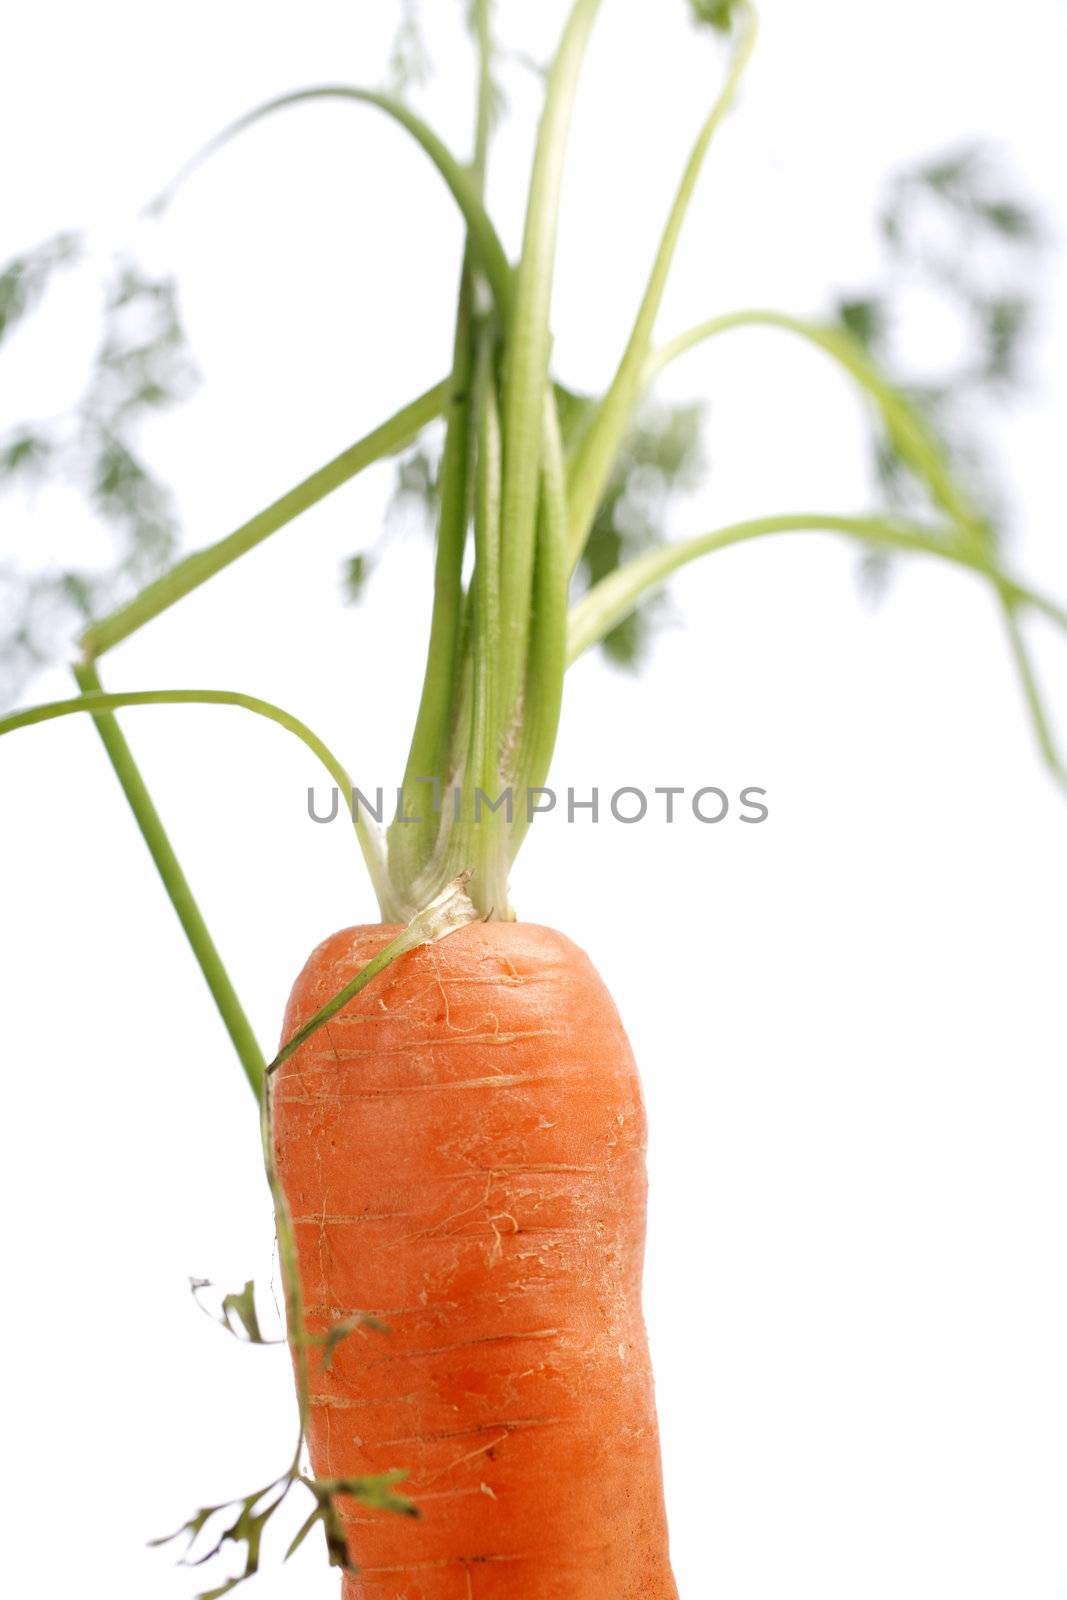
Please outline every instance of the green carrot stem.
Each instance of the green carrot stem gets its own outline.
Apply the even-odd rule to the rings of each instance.
[[[1067,767],[1057,745],[1038,681],[1017,616],[1022,600],[1002,596],[1004,618],[1011,652],[1027,706],[1038,747],[1048,770],[1059,787],[1067,794]]]
[[[845,370],[876,405],[889,436],[917,476],[926,484],[935,503],[963,529],[984,540],[985,532],[981,517],[968,494],[955,478],[945,450],[920,413],[892,383],[887,380],[861,344],[845,330],[763,307],[727,313],[703,322],[672,339],[647,359],[642,385],[651,383],[667,366],[698,345],[727,332],[743,328],[764,327],[787,332],[819,348]]]
[[[189,161],[155,203],[157,211],[168,205],[176,192],[199,167],[239,135],[270,116],[293,107],[326,100],[354,102],[379,109],[406,130],[429,157],[450,190],[467,223],[468,230],[501,314],[507,310],[511,297],[512,273],[507,257],[470,174],[423,119],[401,101],[387,94],[346,84],[323,84],[278,96],[252,109],[222,130]]]
[[[478,920],[478,914],[467,892],[470,874],[465,872],[449,883],[433,901],[415,914],[403,929],[288,1040],[265,1069],[265,1077],[270,1080],[281,1065],[399,956],[425,944],[439,941],[460,928]]]
[[[432,619],[421,698],[404,775],[402,817],[423,817],[421,822],[395,821],[389,831],[390,876],[398,886],[413,884],[433,852],[439,820],[431,814],[429,783],[437,784],[436,795],[447,778],[446,765],[459,676],[463,605],[463,566],[469,509],[470,421],[472,372],[474,279],[469,250],[462,271],[456,327],[447,430],[441,469]]]
[[[325,744],[304,724],[281,708],[255,697],[238,692],[206,689],[182,690],[162,690],[111,692],[88,691],[75,698],[39,704],[0,718],[0,736],[31,726],[77,714],[94,714],[103,711],[166,705],[210,705],[240,708],[270,720],[295,734],[319,759],[339,788],[351,790],[352,782],[345,769]],[[82,668],[75,672],[81,682]]]
[[[875,405],[892,444],[936,504],[949,518],[952,526],[945,534],[936,534],[925,552],[956,560],[987,577],[994,584],[1002,604],[1010,645],[1039,749],[1053,777],[1061,787],[1067,787],[1065,773],[1018,620],[1020,607],[1034,608],[1062,628],[1067,628],[1065,608],[1011,578],[998,564],[991,530],[954,472],[947,452],[915,406],[882,374],[862,345],[845,330],[759,307],[726,314],[708,320],[674,338],[649,358],[644,382],[651,382],[666,366],[702,342],[736,329],[759,326],[785,331],[803,339],[823,351],[849,374]],[[571,646],[580,650],[588,622],[593,622],[591,611],[576,621]],[[884,534],[870,539],[884,548],[914,549],[914,527],[904,542],[891,546]],[[856,536],[869,537],[856,527]]]
[[[369,830],[364,816],[355,804],[353,782],[345,768],[324,742],[305,724],[281,708],[256,697],[232,691],[198,689],[194,690],[160,690],[107,693],[90,692],[73,699],[37,705],[0,719],[0,736],[34,725],[71,715],[149,706],[172,705],[207,705],[240,708],[267,719],[293,733],[320,761],[338,788],[352,817],[358,841],[377,893],[384,904],[388,897],[388,883],[378,842]]]
[[[423,428],[441,414],[447,401],[448,385],[446,381],[433,387],[219,542],[191,554],[140,592],[131,602],[86,630],[80,641],[84,653],[90,660],[101,656],[369,466],[403,449]]]
[[[742,24],[733,59],[723,88],[696,140],[673,204],[628,344],[609,390],[597,406],[572,456],[568,478],[568,496],[570,520],[570,566],[573,571],[584,549],[642,387],[658,315],[683,226],[712,139],[733,104],[756,43],[758,29],[755,14],[747,0],[741,0]]]
[[[563,446],[553,386],[547,384],[544,402],[544,461],[536,559],[529,662],[524,697],[520,747],[516,767],[519,794],[510,844],[512,860],[528,830],[527,791],[542,786],[547,777],[559,728],[567,654],[568,520]]]
[[[285,1304],[287,1334],[294,1361],[298,1407],[298,1436],[290,1473],[291,1478],[296,1474],[302,1454],[310,1401],[309,1339],[304,1308],[304,1300],[295,1230],[287,1200],[277,1170],[274,1148],[272,1110],[272,1078],[264,1068],[260,1098],[260,1138],[266,1176],[273,1206]]]
[[[581,66],[600,0],[575,0],[548,82],[530,184],[522,254],[516,273],[511,319],[508,323],[502,411],[504,455],[498,708],[501,740],[509,738],[525,680],[543,437],[543,400],[551,351],[550,316],[563,164]]]
[[[841,535],[879,549],[934,556],[970,570],[987,579],[1011,605],[1023,604],[1042,612],[1059,626],[1067,630],[1067,614],[1062,607],[1003,572],[983,548],[962,537],[955,525],[940,529],[909,522],[873,517],[850,517],[827,513],[778,515],[741,522],[686,541],[657,548],[612,573],[595,585],[572,609],[569,620],[568,657],[570,663],[605,636],[649,594],[680,568],[703,555],[768,536],[817,532]]]
[[[474,0],[472,16],[478,63],[478,79],[474,149],[471,171],[478,194],[484,201],[484,197],[493,114],[493,93],[492,68],[494,45],[491,29],[491,0]]]
[[[266,1062],[239,1000],[125,738],[113,712],[99,712],[93,717],[98,733],[162,881],[209,988],[253,1092],[261,1097]],[[102,686],[93,664],[84,663],[74,667],[74,676],[83,692],[102,692]]]
[[[502,447],[495,367],[495,329],[486,325],[480,338],[477,379],[478,456],[475,489],[475,565],[472,583],[470,718],[468,751],[464,771],[463,813],[451,844],[451,863],[459,870],[466,864],[474,869],[470,896],[481,914],[501,919],[507,916],[508,898],[504,835],[506,816],[493,809],[500,799],[501,771],[497,728],[495,654],[499,631]]]

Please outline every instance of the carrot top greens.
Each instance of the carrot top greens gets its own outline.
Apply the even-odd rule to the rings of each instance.
[[[722,313],[660,345],[655,342],[660,308],[689,207],[715,134],[734,104],[756,43],[757,25],[749,0],[689,0],[694,15],[730,41],[723,84],[697,134],[671,207],[629,338],[605,393],[597,401],[580,401],[553,380],[551,318],[559,206],[571,117],[601,0],[575,0],[546,81],[519,258],[509,260],[485,203],[494,98],[491,0],[472,0],[471,17],[479,64],[471,156],[461,161],[402,99],[376,90],[335,83],[302,89],[253,108],[205,147],[158,202],[159,207],[216,150],[273,115],[326,99],[378,112],[404,129],[445,182],[466,224],[451,370],[442,380],[225,538],[186,557],[82,634],[77,697],[0,720],[0,733],[74,712],[91,714],[250,1080],[260,1091],[266,1064],[114,714],[130,706],[193,703],[235,706],[269,718],[299,737],[325,765],[346,798],[384,920],[410,923],[466,873],[472,908],[485,918],[510,918],[509,873],[529,825],[526,794],[544,784],[552,760],[568,663],[609,634],[682,564],[731,545],[787,533],[823,531],[857,541],[869,551],[917,554],[947,561],[988,581],[999,603],[1040,748],[1057,783],[1067,785],[1020,623],[1034,609],[1067,630],[1066,612],[1007,571],[990,525],[922,411],[884,376],[857,330],[761,308]],[[409,447],[431,422],[444,418],[446,438],[437,482],[434,593],[423,682],[396,819],[380,834],[353,800],[353,782],[339,760],[301,721],[253,697],[225,690],[105,692],[99,662],[107,652],[370,465]],[[601,574],[571,602],[572,592],[639,411],[662,369],[705,340],[756,327],[802,339],[845,371],[877,418],[880,434],[914,487],[906,518],[896,504],[846,517],[810,509],[762,516],[648,551]],[[27,278],[12,289],[30,300],[38,287]]]

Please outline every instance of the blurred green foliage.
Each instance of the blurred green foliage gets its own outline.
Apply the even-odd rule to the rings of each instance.
[[[901,170],[889,183],[877,222],[884,249],[880,278],[860,292],[837,298],[836,320],[858,340],[925,416],[996,537],[1005,532],[1011,514],[996,468],[990,426],[996,408],[1026,388],[1028,342],[1038,315],[1036,283],[1045,234],[1038,213],[1015,193],[989,150],[970,144]],[[956,354],[916,375],[908,351],[908,302],[918,291],[928,311],[957,329]],[[872,441],[873,471],[883,497],[898,510],[920,510],[921,493],[887,433],[877,428]],[[864,558],[864,574],[875,588],[885,577],[890,557],[871,555]]]
[[[390,87],[400,95],[425,83],[431,75],[432,63],[424,38],[419,0],[400,0],[400,18],[391,49],[389,63]]]
[[[70,413],[58,417],[21,422],[0,437],[0,487],[29,489],[58,482],[76,488],[110,533],[115,555],[104,568],[85,565],[50,571],[12,554],[0,567],[0,703],[16,695],[31,672],[47,661],[76,628],[125,600],[171,565],[179,551],[179,528],[172,496],[140,457],[139,438],[146,417],[187,397],[196,381],[178,311],[174,280],[145,273],[131,258],[119,257],[112,262],[103,286],[101,335],[81,398]],[[79,235],[64,233],[15,259],[0,276],[0,341],[12,334],[25,316],[38,305],[56,272],[82,260],[83,245]]]
[[[728,32],[733,24],[740,8],[738,0],[689,0],[689,5],[694,21],[699,25],[708,25],[721,32]]]
[[[673,504],[688,491],[697,487],[705,469],[703,428],[704,408],[700,405],[662,406],[645,403],[617,461],[581,559],[579,574],[588,588],[642,552],[663,541]],[[606,635],[600,647],[609,661],[634,671],[645,661],[651,639],[668,603],[659,591]]]
[[[12,259],[0,275],[0,344],[5,339],[27,313],[40,301],[56,269],[76,263],[83,254],[83,241],[80,234],[66,231],[46,240],[35,248]]]

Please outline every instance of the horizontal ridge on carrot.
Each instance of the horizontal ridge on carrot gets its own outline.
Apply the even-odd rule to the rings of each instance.
[[[614,1005],[587,957],[558,932],[519,923],[476,924],[401,957],[280,1066],[272,1094],[276,1162],[296,1237],[308,1334],[323,1334],[359,1311],[384,1322],[389,1334],[345,1339],[327,1360],[320,1344],[311,1355],[308,1432],[313,1468],[324,1479],[402,1470],[421,1517],[415,1524],[351,1506],[342,1512],[356,1573],[345,1579],[347,1600],[519,1600],[673,1600],[650,1368],[640,1301],[645,1215],[645,1119],[633,1058]],[[380,949],[395,930],[374,926],[341,932],[316,949],[295,986],[284,1021],[287,1039]]]

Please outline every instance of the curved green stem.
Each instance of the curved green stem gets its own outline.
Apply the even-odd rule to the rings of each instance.
[[[36,705],[0,718],[0,737],[23,728],[80,713],[86,714],[143,706],[174,705],[217,705],[241,708],[272,721],[296,735],[320,760],[336,783],[350,789],[351,781],[340,762],[323,742],[301,721],[273,704],[239,692],[202,689],[166,690],[109,692],[90,690],[78,697]]]
[[[700,556],[767,536],[812,532],[835,533],[874,547],[937,557],[972,571],[987,579],[1010,604],[1035,608],[1067,632],[1067,610],[1003,573],[985,550],[961,537],[954,527],[936,529],[919,524],[874,517],[851,517],[825,513],[779,515],[744,521],[686,541],[660,547],[616,570],[596,585],[572,609],[569,622],[568,657],[570,663],[606,635],[635,608],[647,594],[664,583],[677,570]]]
[[[509,738],[525,680],[543,442],[544,391],[548,380],[551,345],[550,318],[563,164],[582,62],[601,0],[575,0],[549,79],[532,172],[522,254],[516,274],[512,314],[507,325],[507,348],[502,409],[504,453],[498,713],[501,743]]]
[[[279,707],[259,698],[237,692],[204,689],[137,691],[110,693],[90,687],[80,697],[34,706],[0,719],[0,737],[23,728],[75,714],[93,714],[99,725],[103,720],[98,713],[144,706],[175,705],[214,705],[240,708],[271,721],[295,735],[322,764],[339,790],[352,816],[363,855],[380,898],[389,896],[378,846],[360,810],[354,805],[352,780],[343,765],[324,742],[305,724]],[[79,669],[79,682],[92,683],[89,669]]]
[[[266,1061],[208,929],[119,724],[111,711],[100,711],[93,716],[98,733],[194,955],[207,984],[253,1092],[262,1096]],[[75,668],[75,677],[85,694],[102,691],[94,666],[86,663]]]
[[[956,481],[941,444],[913,405],[884,377],[861,344],[844,330],[769,309],[746,309],[712,318],[673,338],[648,359],[643,374],[643,386],[652,382],[667,366],[703,342],[740,328],[764,327],[789,332],[820,349],[851,375],[876,405],[891,440],[929,490],[936,504],[961,527],[985,543],[985,525],[969,496]]]
[[[568,477],[570,567],[573,571],[585,546],[643,385],[657,318],[683,225],[712,139],[733,104],[756,44],[758,24],[752,7],[742,0],[742,24],[733,59],[723,88],[697,138],[674,201],[630,339],[610,389],[598,405],[572,455]]]
[[[98,658],[372,464],[403,449],[427,425],[441,415],[447,401],[448,385],[445,381],[433,387],[223,539],[189,555],[139,593],[131,602],[86,630],[79,641],[87,659]]]
[[[875,404],[894,447],[951,522],[950,536],[956,543],[955,555],[940,544],[935,553],[959,560],[988,577],[997,588],[1004,611],[1010,644],[1039,748],[1055,780],[1066,788],[1063,762],[1058,752],[1016,613],[1024,605],[1040,611],[1061,628],[1067,627],[1067,615],[1060,605],[1004,576],[997,564],[991,531],[963,486],[957,480],[945,451],[916,408],[884,377],[861,344],[843,329],[760,308],[738,311],[707,320],[670,341],[650,358],[644,378],[648,384],[671,362],[708,339],[742,327],[766,327],[791,333],[820,349],[847,372]]]
[[[442,176],[464,216],[472,240],[502,315],[510,307],[512,272],[505,252],[469,172],[453,155],[440,138],[418,115],[397,98],[380,92],[344,84],[324,84],[278,96],[250,110],[216,135],[186,164],[156,203],[159,209],[169,204],[175,192],[203,163],[246,130],[279,111],[321,100],[341,99],[378,108],[405,129],[414,138]]]

